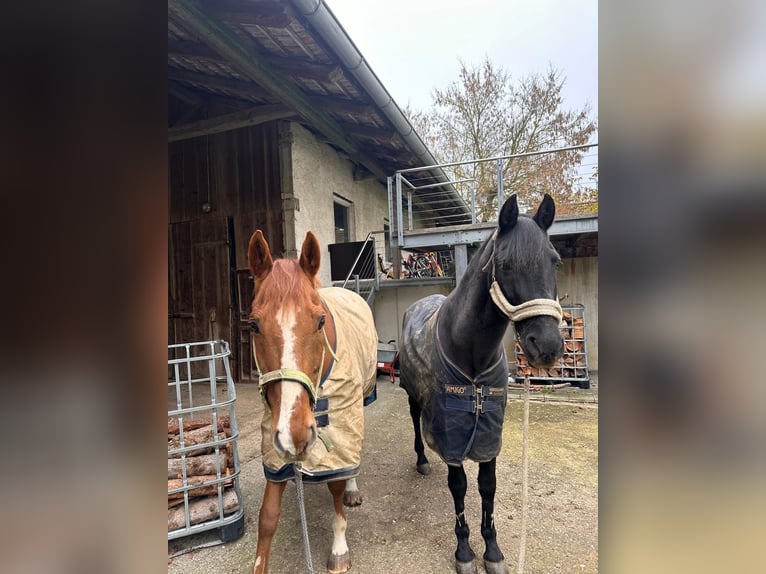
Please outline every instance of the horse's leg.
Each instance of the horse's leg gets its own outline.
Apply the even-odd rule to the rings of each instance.
[[[509,571],[505,563],[504,556],[496,541],[496,531],[493,518],[494,512],[494,501],[496,489],[496,458],[490,461],[479,463],[478,486],[482,501],[482,511],[481,534],[485,542],[484,563],[487,574],[508,574]]]
[[[458,574],[477,574],[478,570],[474,561],[475,555],[469,544],[469,537],[470,531],[465,518],[464,509],[464,504],[467,487],[467,479],[463,466],[448,466],[448,485],[454,502],[456,521],[454,530],[457,538],[457,548],[455,553],[456,563],[456,570]]]
[[[358,488],[355,477],[347,480],[343,496],[343,504],[348,507],[353,507],[361,505],[363,501],[362,495]]]
[[[253,574],[267,574],[268,572],[270,550],[274,534],[276,531],[279,520],[281,509],[281,500],[287,482],[278,483],[267,481],[259,516],[258,535],[256,558]]]
[[[346,485],[346,481],[342,480],[340,481],[328,482],[328,487],[333,497],[334,509],[333,532],[333,543],[330,557],[328,558],[327,567],[329,573],[334,574],[346,572],[350,567],[350,557],[346,539],[346,519],[343,502],[343,496]]]
[[[416,467],[418,472],[423,475],[429,475],[431,471],[429,462],[425,455],[425,451],[422,438],[420,421],[421,409],[413,397],[409,396],[409,402],[410,412],[413,423],[415,436],[414,447],[417,457]]]

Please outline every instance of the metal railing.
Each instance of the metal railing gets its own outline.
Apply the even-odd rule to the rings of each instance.
[[[567,200],[557,202],[557,211],[560,215],[597,212],[598,176],[598,143],[440,164],[399,170],[388,179],[389,219],[391,223],[392,241],[396,246],[406,248],[405,233],[412,230],[465,225],[495,221],[505,198],[512,193],[518,193],[522,211],[526,211],[546,192]],[[438,167],[451,178],[447,183],[434,180],[432,176],[422,175]]]
[[[373,231],[368,233],[345,279],[340,286],[354,291],[364,298],[371,307],[378,290],[381,270],[379,267],[381,259],[380,252],[385,250],[384,237],[385,231]],[[381,236],[381,240],[376,240],[376,236]],[[378,246],[378,242],[383,246],[381,250]]]
[[[388,260],[386,255],[385,231],[374,231],[369,233],[363,242],[345,279],[334,284],[352,290],[361,296],[372,306],[377,292],[380,288],[381,281],[397,279],[455,278],[454,252],[450,249],[423,251],[399,251],[398,274],[395,268],[397,262]]]

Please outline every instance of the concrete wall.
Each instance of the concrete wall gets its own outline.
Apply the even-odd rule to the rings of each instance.
[[[350,202],[349,211],[351,222],[350,241],[363,241],[369,232],[383,230],[388,214],[387,191],[385,186],[373,179],[357,182],[353,181],[353,164],[339,155],[333,148],[321,142],[310,132],[299,124],[291,122],[293,195],[298,199],[299,207],[295,214],[295,236],[296,246],[299,251],[307,231],[311,230],[317,237],[322,248],[322,260],[319,277],[324,285],[331,285],[329,245],[335,243],[333,206],[335,193]]]
[[[401,337],[402,318],[405,311],[412,303],[426,296],[437,293],[448,295],[452,287],[448,284],[424,286],[407,286],[387,287],[384,280],[374,302],[373,311],[379,340],[385,343],[391,340],[399,341]]]
[[[598,370],[598,257],[583,257],[579,258],[567,258],[563,259],[559,272],[557,281],[559,297],[569,296],[562,302],[563,305],[580,304],[585,305],[585,329],[589,368],[592,372]]]

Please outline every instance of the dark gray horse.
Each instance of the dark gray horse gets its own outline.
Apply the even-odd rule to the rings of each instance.
[[[493,517],[496,486],[495,464],[501,448],[504,411],[507,396],[508,368],[502,340],[510,320],[514,323],[522,347],[531,365],[541,367],[550,366],[563,355],[564,345],[559,329],[561,309],[556,299],[556,269],[561,261],[546,234],[555,217],[555,204],[547,193],[534,216],[519,215],[516,195],[511,196],[501,208],[497,229],[475,254],[460,283],[448,297],[433,295],[417,301],[405,311],[400,349],[400,384],[407,391],[414,426],[417,469],[422,475],[431,473],[422,438],[448,465],[448,486],[453,497],[456,516],[455,532],[457,537],[456,569],[459,574],[476,574],[475,555],[469,544],[469,528],[463,515],[467,481],[462,462],[468,458],[479,463],[478,486],[482,501],[481,533],[485,543],[484,561],[487,574],[504,574],[508,572],[503,554],[497,544]]]

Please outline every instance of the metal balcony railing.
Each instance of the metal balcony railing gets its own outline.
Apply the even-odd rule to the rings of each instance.
[[[557,213],[562,216],[594,213],[598,212],[598,143],[547,150],[447,163],[400,170],[388,179],[389,219],[391,223],[392,245],[401,248],[422,248],[422,242],[408,244],[407,233],[428,230],[454,230],[495,222],[504,200],[513,193],[518,194],[522,212],[534,207],[545,192],[557,198]],[[449,182],[436,181],[432,176],[423,175],[438,168],[450,178]]]

